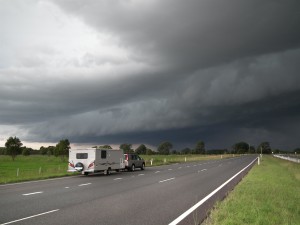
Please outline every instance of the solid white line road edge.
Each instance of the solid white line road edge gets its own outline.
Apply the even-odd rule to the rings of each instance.
[[[220,186],[216,189],[213,191],[208,195],[193,206],[181,215],[175,219],[175,220],[168,224],[171,225],[176,225],[180,222],[190,214],[201,205],[205,202],[216,193],[231,181],[237,176],[241,173],[251,165],[258,159],[256,157],[252,162],[236,174]]]
[[[59,210],[60,209],[56,209],[54,210],[53,210],[46,212],[38,214],[31,216],[16,220],[8,222],[1,224],[0,225],[5,225],[14,223],[25,220],[36,217],[47,214],[55,212]]]

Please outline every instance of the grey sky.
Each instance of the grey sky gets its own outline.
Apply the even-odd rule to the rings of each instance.
[[[167,0],[163,1],[117,0],[98,1],[90,0],[32,0],[28,1],[14,0],[8,1],[0,0],[0,145],[10,136],[18,136],[22,141],[39,144],[57,142],[62,138],[68,138],[71,143],[119,144],[124,142],[149,144],[155,146],[165,140],[171,141],[176,148],[193,147],[198,140],[204,140],[208,148],[226,148],[239,141],[246,141],[256,145],[263,141],[269,141],[274,148],[292,149],[300,146],[298,135],[300,122],[300,64],[300,2],[296,0],[256,0],[252,1],[230,0],[226,1],[206,0]]]

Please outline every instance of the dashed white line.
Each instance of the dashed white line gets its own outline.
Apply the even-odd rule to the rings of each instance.
[[[201,172],[208,170],[206,169],[202,169]]]
[[[156,171],[155,173],[160,173],[160,171]]]
[[[138,174],[138,176],[144,176],[146,174]]]
[[[53,210],[42,213],[27,217],[12,221],[1,224],[0,225],[5,225],[14,223],[28,219],[36,217],[47,214],[55,212],[59,210],[60,209],[56,209],[54,210]]]
[[[175,179],[175,177],[171,178],[164,180],[158,182],[161,183]]]
[[[174,170],[170,168],[169,170],[168,168],[169,171]]]
[[[65,189],[69,189],[71,187],[65,187]]]
[[[178,167],[178,169],[182,169],[182,167]]]
[[[90,183],[86,183],[84,184],[77,185],[80,187],[81,186],[86,186],[92,184]]]
[[[124,178],[122,178],[116,178],[113,180],[120,180]]]
[[[41,191],[40,192],[36,192],[23,194],[21,195],[27,196],[32,195],[44,193]]]

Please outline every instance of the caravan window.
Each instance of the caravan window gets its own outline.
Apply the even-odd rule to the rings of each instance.
[[[101,158],[104,159],[106,158],[106,152],[108,151],[104,150],[101,150]]]
[[[88,153],[77,153],[76,155],[76,159],[87,159],[88,157]]]

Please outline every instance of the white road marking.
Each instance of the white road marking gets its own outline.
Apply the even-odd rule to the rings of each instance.
[[[60,209],[54,209],[56,210],[52,210],[47,212],[42,213],[27,217],[12,221],[1,224],[0,225],[5,225],[14,223],[25,220],[36,217],[47,214],[55,212],[59,210]]]
[[[188,168],[191,166],[186,166]]]
[[[195,168],[197,165],[194,165]]]
[[[40,192],[36,192],[23,194],[21,195],[27,196],[32,195],[44,193],[41,191]]]
[[[138,174],[138,176],[144,176],[146,174]]]
[[[168,169],[170,171],[174,169]]]
[[[225,182],[213,191],[208,195],[193,206],[170,223],[168,224],[171,225],[176,225],[179,223],[190,214],[205,202],[215,194],[226,185],[241,173],[251,165],[258,159],[256,158],[248,165],[237,173],[232,177]]]
[[[69,187],[65,187],[65,189],[69,189]]]
[[[122,178],[116,178],[113,180],[120,180],[124,178]]]
[[[156,171],[155,173],[160,173],[160,171]]]
[[[180,167],[177,169],[182,169],[182,167]]]
[[[86,186],[92,184],[90,183],[87,183],[78,185],[79,186]]]
[[[175,177],[171,178],[164,180],[158,182],[161,183],[175,179]]]
[[[200,171],[206,171],[208,169],[203,169]]]

